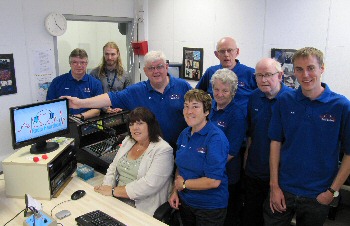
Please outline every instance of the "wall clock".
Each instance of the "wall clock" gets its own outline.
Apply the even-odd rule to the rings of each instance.
[[[66,32],[67,28],[67,23],[66,19],[62,14],[58,13],[51,13],[46,17],[45,22],[45,26],[47,30],[50,34],[54,36],[58,36],[62,35]]]

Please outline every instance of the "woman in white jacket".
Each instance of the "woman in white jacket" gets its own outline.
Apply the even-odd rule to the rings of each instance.
[[[144,107],[139,107],[130,112],[129,117],[129,135],[124,139],[120,148],[113,161],[110,165],[104,178],[102,185],[95,187],[95,191],[105,195],[115,197],[123,201],[152,216],[157,208],[162,204],[167,201],[168,196],[172,182],[172,174],[174,163],[173,154],[173,150],[169,144],[161,138],[162,135],[160,127],[153,113]]]

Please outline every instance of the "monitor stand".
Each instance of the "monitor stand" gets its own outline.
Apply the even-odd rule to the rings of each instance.
[[[42,141],[44,142],[39,142],[31,146],[30,151],[31,154],[44,154],[52,152],[59,148],[59,144],[56,142],[50,142]]]

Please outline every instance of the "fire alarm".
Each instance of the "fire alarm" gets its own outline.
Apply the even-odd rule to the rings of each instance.
[[[145,55],[148,51],[148,42],[146,41],[141,41],[139,42],[132,42],[132,47],[134,51],[135,55]]]

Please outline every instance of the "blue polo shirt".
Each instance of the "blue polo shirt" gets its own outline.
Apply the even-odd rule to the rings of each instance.
[[[217,104],[214,99],[211,112],[209,117],[211,122],[223,131],[227,138],[229,142],[229,154],[235,157],[226,164],[226,168],[229,182],[229,184],[234,184],[238,182],[240,178],[241,160],[241,156],[240,151],[242,144],[245,139],[247,126],[245,114],[245,110],[232,101],[223,109],[217,110]]]
[[[188,205],[194,208],[203,209],[211,209],[226,208],[228,203],[228,183],[225,168],[229,147],[228,141],[224,133],[212,123],[208,122],[200,131],[196,132],[191,135],[191,127],[187,127],[180,135],[177,144],[178,149],[176,155],[176,164],[180,174],[185,180],[191,179],[195,179],[203,177],[207,177],[212,179],[221,180],[221,182],[218,188],[205,190],[194,190],[186,189],[183,191],[179,192],[180,198]]]
[[[265,94],[259,89],[255,89],[249,99],[248,106],[248,129],[247,134],[251,139],[251,143],[248,151],[248,155],[246,163],[245,172],[249,177],[256,178],[266,181],[269,181],[270,175],[269,165],[270,147],[270,143],[271,141],[268,136],[268,130],[271,117],[272,113],[272,108],[275,104],[276,100],[282,93],[286,92],[290,92],[293,90],[282,83],[281,84],[281,88],[279,92],[275,98],[271,99],[267,98]]]
[[[339,150],[343,150],[345,154],[350,155],[350,102],[343,96],[332,92],[326,84],[322,83],[325,91],[317,99],[311,100],[302,94],[301,87],[297,90],[292,92],[286,92],[278,98],[273,109],[269,132],[269,136],[271,140],[282,142],[280,154],[279,183],[281,189],[293,194],[306,197],[315,198],[321,193],[325,191],[332,183],[338,171]]]
[[[255,69],[242,64],[236,58],[236,64],[232,71],[237,75],[238,79],[238,90],[233,101],[245,109],[246,109],[248,101],[249,96],[253,90],[257,89],[257,85],[254,74],[255,73]],[[213,94],[212,85],[210,81],[214,73],[218,70],[223,68],[221,64],[220,65],[210,66],[205,72],[200,80],[196,86],[197,89],[203,90],[209,93],[213,99]]]
[[[102,83],[98,80],[90,75],[86,74],[84,76],[80,81],[76,80],[72,75],[70,70],[68,73],[59,76],[53,79],[48,89],[46,100],[50,100],[57,99],[61,96],[70,96],[77,97],[81,99],[84,99],[92,97],[97,96],[103,93]],[[70,114],[77,114],[82,113],[90,109],[87,108],[75,109],[70,108],[69,111]]]
[[[119,107],[123,109],[132,110],[138,107],[145,107],[154,113],[161,127],[165,140],[171,144],[175,144],[178,137],[181,132],[187,125],[184,119],[183,113],[184,101],[184,96],[188,90],[193,88],[184,80],[179,78],[175,78],[168,74],[170,81],[163,93],[163,94],[155,90],[151,85],[149,80],[140,82],[132,85],[121,91],[117,92],[109,92],[108,94],[112,103],[113,108]]]

